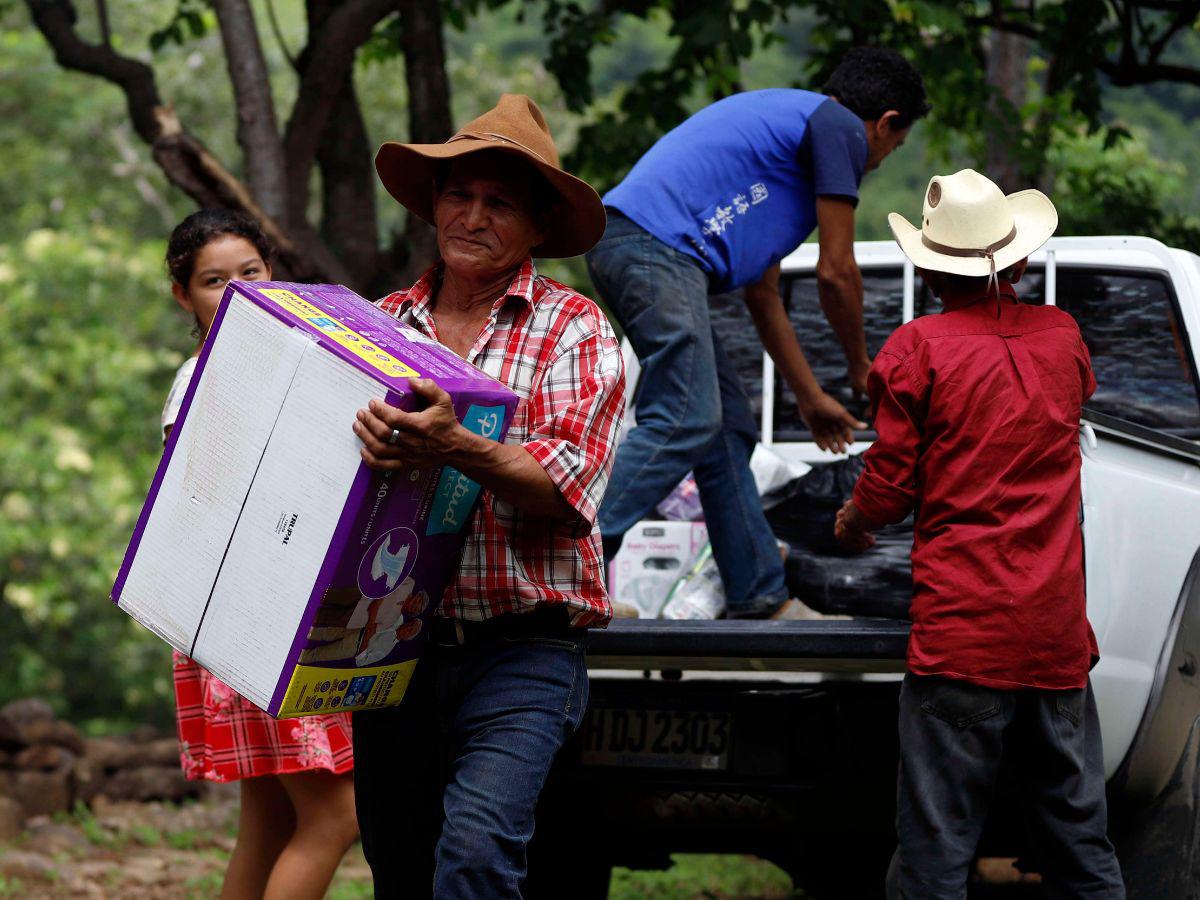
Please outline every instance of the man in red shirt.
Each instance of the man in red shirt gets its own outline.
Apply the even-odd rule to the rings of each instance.
[[[893,212],[889,219],[896,239],[945,309],[898,328],[875,359],[868,381],[878,439],[865,455],[865,469],[836,523],[837,538],[852,550],[870,547],[872,530],[916,512],[908,671],[900,695],[899,848],[893,864],[893,886],[908,900],[965,897],[968,874],[1003,760],[1012,764],[1020,782],[1043,881],[1054,896],[1124,898],[1120,869],[1108,838],[1101,736],[1088,674],[1099,653],[1087,618],[1082,558],[1079,423],[1082,403],[1096,389],[1088,353],[1074,320],[1058,308],[1020,304],[1013,287],[1025,270],[1028,256],[1051,236],[1058,216],[1049,198],[1032,189],[1006,197],[989,179],[969,169],[950,176],[934,176],[928,187],[920,230]]]

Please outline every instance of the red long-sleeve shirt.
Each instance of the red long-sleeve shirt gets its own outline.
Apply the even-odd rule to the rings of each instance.
[[[943,298],[944,312],[914,320],[896,331],[877,356],[868,379],[878,439],[865,455],[865,468],[854,492],[854,502],[868,519],[878,524],[898,522],[915,510],[912,622],[907,668],[915,674],[958,678],[989,687],[1063,689],[1083,687],[1098,650],[1087,618],[1082,557],[1079,424],[1082,403],[1096,389],[1089,356],[1074,319],[1057,308],[1018,304],[1011,284],[1001,283],[1001,302],[983,292]]]

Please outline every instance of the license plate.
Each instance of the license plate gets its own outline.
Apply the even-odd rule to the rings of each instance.
[[[592,708],[586,718],[582,734],[581,762],[585,765],[718,770],[727,769],[732,733],[732,716],[728,713],[630,709]]]

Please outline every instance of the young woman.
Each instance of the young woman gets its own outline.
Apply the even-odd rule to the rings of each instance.
[[[189,658],[175,652],[174,677],[182,766],[188,779],[241,783],[241,809],[237,840],[224,881],[222,900],[249,898],[322,898],[342,857],[357,837],[353,787],[351,726],[349,713],[277,721],[248,702]],[[175,301],[194,318],[201,343],[207,335],[228,281],[270,280],[272,250],[262,230],[245,216],[225,210],[204,210],[188,216],[171,234],[166,255]],[[180,367],[162,414],[164,441],[171,431],[196,365],[195,354]]]

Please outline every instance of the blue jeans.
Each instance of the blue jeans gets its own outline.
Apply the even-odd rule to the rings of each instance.
[[[355,784],[357,809],[364,852],[372,870],[376,898],[519,898],[526,871],[526,848],[534,830],[534,811],[548,772],[559,749],[580,724],[589,694],[581,631],[550,635],[497,635],[462,646],[430,645],[423,655],[403,702],[398,707],[354,713]]]
[[[1124,900],[1125,893],[1118,861],[1107,835],[1107,812],[1100,726],[1091,685],[1077,690],[998,690],[954,679],[907,674],[901,689],[899,719],[900,745],[897,822],[899,846],[889,874],[888,897],[909,900],[965,900],[970,869],[998,782],[1002,761],[1012,764],[1038,872],[1043,876],[1042,894],[1048,898],[1099,898]]]
[[[716,563],[724,584],[729,615],[765,615],[787,599],[783,564],[761,504],[749,465],[759,430],[744,390],[709,321],[707,276],[694,259],[666,245],[620,214],[611,210],[604,237],[587,255],[588,268],[598,292],[619,321],[642,366],[636,406],[637,424],[618,448],[608,490],[598,515],[607,559],[614,557],[627,530],[650,513],[690,471],[694,472]]]

